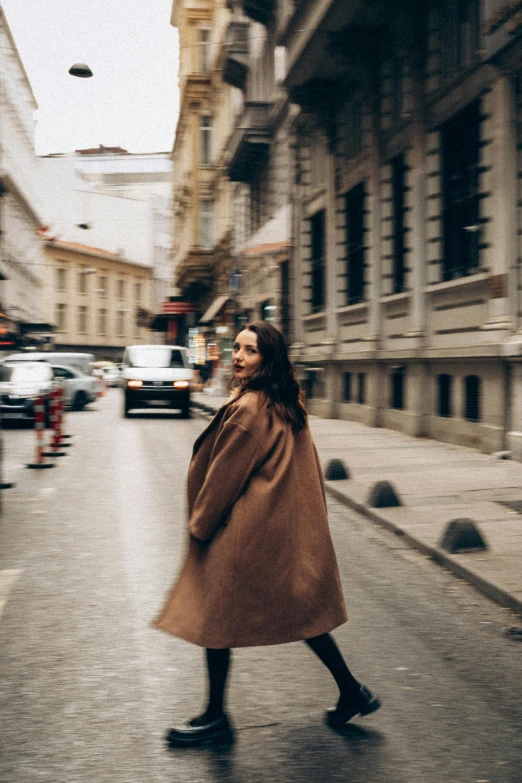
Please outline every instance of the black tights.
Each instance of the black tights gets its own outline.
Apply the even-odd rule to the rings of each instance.
[[[313,651],[328,669],[334,678],[341,695],[349,695],[355,692],[361,687],[348,668],[334,640],[330,634],[326,633],[304,641]],[[209,694],[208,705],[204,715],[210,720],[221,715],[224,709],[224,700],[231,655],[230,649],[207,649],[206,654],[209,688]]]

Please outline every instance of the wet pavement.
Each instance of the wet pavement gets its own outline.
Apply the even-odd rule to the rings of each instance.
[[[15,430],[5,433],[5,471],[17,486],[5,492],[0,530],[0,632],[0,783],[145,783],[229,781],[235,783],[326,780],[359,783],[519,783],[522,758],[522,688],[520,680],[521,643],[505,633],[517,620],[511,612],[488,601],[469,585],[336,500],[330,500],[330,520],[351,620],[334,634],[355,674],[383,699],[383,709],[367,719],[356,719],[341,737],[323,725],[322,711],[335,702],[335,686],[304,644],[235,651],[228,704],[238,732],[233,748],[168,751],[162,738],[167,727],[199,712],[204,696],[203,655],[199,649],[149,627],[177,571],[185,546],[185,479],[192,443],[206,422],[202,419],[183,420],[174,415],[121,417],[119,390],[112,390],[91,409],[68,415],[68,428],[75,433],[73,448],[55,469],[36,472],[24,468],[34,437],[31,431]]]

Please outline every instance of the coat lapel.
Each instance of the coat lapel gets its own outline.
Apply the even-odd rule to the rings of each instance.
[[[202,443],[211,431],[219,425],[223,417],[225,411],[231,401],[227,401],[224,405],[219,408],[213,418],[205,428],[196,439],[193,446],[193,450],[192,455],[194,456],[199,449]]]

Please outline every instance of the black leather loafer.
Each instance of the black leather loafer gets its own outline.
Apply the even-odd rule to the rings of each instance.
[[[335,708],[327,710],[325,716],[327,724],[333,727],[338,728],[343,726],[356,715],[364,716],[372,713],[378,710],[381,706],[381,702],[378,698],[373,696],[365,686],[361,686],[360,690],[354,696],[348,697],[341,696]]]
[[[207,743],[224,744],[229,744],[233,742],[234,736],[234,732],[227,715],[225,714],[216,719],[205,723],[198,722],[194,726],[195,720],[183,726],[175,727],[169,730],[166,737],[167,744],[171,747],[193,747]]]

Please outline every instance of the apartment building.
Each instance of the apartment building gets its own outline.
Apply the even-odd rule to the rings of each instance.
[[[241,90],[233,123],[233,130],[226,145],[225,156],[228,176],[233,185],[234,209],[233,249],[234,253],[236,301],[236,322],[238,326],[252,319],[264,319],[277,325],[289,339],[290,333],[290,275],[291,219],[290,197],[294,180],[293,127],[296,110],[289,102],[282,83],[285,73],[285,49],[277,44],[270,13],[266,13],[263,4],[232,1],[228,3],[231,13],[221,64],[223,79]]]
[[[34,152],[34,115],[37,104],[3,10],[0,6],[0,282],[0,349],[23,343],[24,336],[45,326],[42,322],[42,273],[43,253],[37,231],[42,224],[39,202],[38,177],[39,161]]]
[[[173,254],[174,280],[184,300],[192,304],[194,309],[192,334],[203,335],[207,343],[213,343],[215,349],[229,354],[232,337],[230,315],[233,309],[229,296],[232,267],[231,252],[231,236],[233,217],[230,186],[222,158],[224,140],[230,132],[234,90],[220,78],[219,65],[221,42],[227,30],[228,9],[225,0],[179,0],[173,4],[172,24],[178,28],[180,41],[180,112],[173,151],[174,243]]]
[[[438,0],[432,2],[327,0],[243,0],[243,11],[266,25],[276,44],[286,48],[285,85],[290,101],[301,108],[294,124],[295,174],[293,189],[292,353],[301,370],[312,412],[325,416],[347,418],[495,452],[509,448],[517,458],[522,458],[521,281],[521,68],[522,14],[520,3]]]
[[[125,345],[152,342],[150,332],[141,322],[140,311],[150,311],[153,292],[153,268],[128,261],[124,257],[102,249],[48,237],[45,242],[45,262],[44,311],[46,319],[54,325],[54,346],[59,349],[93,352],[98,359],[120,360]]]

